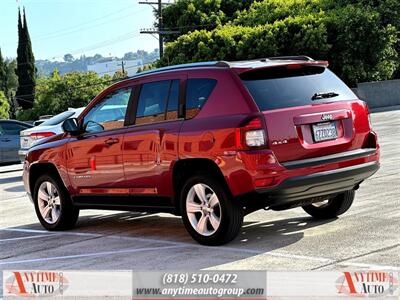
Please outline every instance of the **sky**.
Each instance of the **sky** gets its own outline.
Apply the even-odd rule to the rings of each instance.
[[[158,40],[150,34],[139,34],[140,28],[152,28],[155,20],[152,7],[148,5],[139,5],[137,0],[10,0],[0,0],[0,48],[4,57],[15,58],[18,40],[17,31],[17,25],[18,7],[25,8],[28,26],[34,54],[36,59],[63,60],[63,55],[69,53],[76,57],[83,55],[90,56],[98,53],[104,56],[123,56],[124,53],[139,50],[153,51],[158,45]]]

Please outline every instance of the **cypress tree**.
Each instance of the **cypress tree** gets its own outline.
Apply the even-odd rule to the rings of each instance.
[[[18,33],[19,39],[17,51],[17,66],[16,73],[18,77],[18,84],[19,86],[16,93],[17,103],[24,109],[32,108],[34,99],[35,87],[35,80],[36,72],[34,55],[33,55],[31,42],[26,19],[25,8],[23,14],[23,22],[22,24],[20,11],[18,11]]]
[[[3,91],[6,95],[7,91],[7,67],[2,55],[1,50],[0,48],[0,91]]]

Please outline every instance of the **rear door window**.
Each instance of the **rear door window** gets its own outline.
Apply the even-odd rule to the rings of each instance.
[[[206,78],[195,78],[187,80],[186,95],[186,118],[190,119],[197,115],[211,94],[216,85],[217,81],[218,80]]]
[[[261,111],[320,103],[334,101],[353,100],[358,98],[346,84],[339,79],[335,74],[325,67],[315,66],[304,66],[297,68],[278,67],[266,69],[260,69],[243,73],[240,76],[244,84],[247,88]]]
[[[142,124],[160,122],[166,120],[172,120],[178,118],[179,88],[179,80],[166,80],[142,84],[138,102],[135,124]]]

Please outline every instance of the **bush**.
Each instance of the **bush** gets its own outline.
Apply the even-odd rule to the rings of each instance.
[[[237,14],[237,18],[232,22],[236,25],[249,26],[255,26],[263,24],[270,24],[276,21],[291,17],[302,16],[304,15],[318,13],[322,11],[321,0],[268,0],[269,1],[254,2],[248,9]]]
[[[358,82],[369,81],[384,80],[391,79],[398,65],[398,55],[396,49],[397,33],[395,28],[391,25],[381,26],[379,13],[372,9],[367,7],[349,5],[349,6],[332,11],[327,21],[327,25],[329,34],[329,42],[333,45],[328,57],[331,64],[331,68],[350,85],[354,85]]]
[[[281,55],[307,55],[317,59],[328,59],[333,70],[350,85],[354,85],[358,82],[390,79],[400,73],[398,55],[400,50],[399,43],[399,19],[400,1],[396,0],[375,1],[371,0],[287,0],[267,0],[259,2],[254,2],[248,10],[237,13],[237,17],[232,23],[210,30],[198,30],[181,36],[175,41],[167,44],[164,58],[158,62],[158,66],[200,61],[215,60],[240,60]]]
[[[200,30],[180,37],[174,42],[168,44],[163,59],[159,61],[159,66],[189,62],[213,60],[239,60],[281,55],[294,55],[299,53],[316,57],[325,57],[330,49],[330,46],[327,41],[327,31],[323,21],[323,14],[311,15],[303,17],[290,17],[272,24],[261,25],[254,27],[247,27],[232,25],[226,25],[221,28],[210,31]]]
[[[5,96],[3,91],[0,91],[0,119],[9,119],[9,115],[10,105],[6,97]]]

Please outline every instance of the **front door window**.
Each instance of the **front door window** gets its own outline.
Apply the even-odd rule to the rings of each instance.
[[[88,114],[84,117],[83,126],[86,132],[90,133],[116,129],[122,128],[124,125],[126,112],[131,93],[131,88],[127,88],[125,89],[121,89],[109,94],[101,101],[94,106]]]

